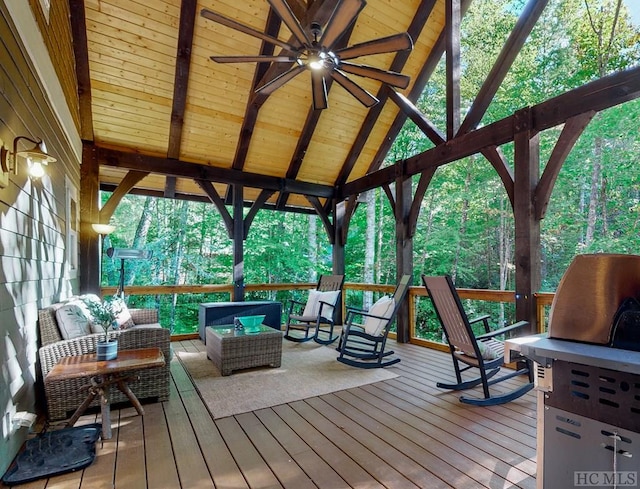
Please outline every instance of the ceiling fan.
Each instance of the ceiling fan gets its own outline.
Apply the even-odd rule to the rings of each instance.
[[[346,73],[369,78],[403,89],[409,85],[410,78],[404,74],[346,61],[357,57],[413,49],[413,42],[408,33],[401,33],[334,50],[337,42],[354,21],[366,4],[365,0],[339,0],[335,8],[324,27],[318,22],[311,22],[309,32],[305,30],[285,0],[267,0],[271,7],[293,34],[293,43],[285,42],[234,20],[223,16],[205,8],[200,11],[202,16],[217,23],[283,48],[279,55],[234,56],[211,56],[212,60],[219,63],[265,62],[293,64],[291,68],[256,89],[256,93],[269,94],[309,68],[311,75],[313,105],[314,109],[327,109],[327,77],[333,79],[366,107],[371,107],[380,101],[345,75]]]

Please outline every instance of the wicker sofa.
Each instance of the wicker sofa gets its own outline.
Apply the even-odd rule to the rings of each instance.
[[[139,400],[153,399],[160,401],[168,400],[170,393],[170,331],[159,326],[157,310],[152,309],[129,309],[135,326],[124,330],[113,331],[109,333],[111,338],[118,338],[118,350],[144,348],[156,346],[162,350],[166,360],[166,366],[134,372],[139,376],[139,380],[130,382],[129,385]],[[42,380],[58,361],[62,357],[96,352],[96,343],[104,334],[91,334],[68,340],[63,339],[56,320],[56,310],[65,303],[60,302],[38,311],[39,320],[40,346],[38,352]],[[64,381],[43,383],[49,419],[54,420],[64,419],[84,401],[87,395],[88,377]],[[112,403],[128,401],[127,397],[117,389],[112,389],[110,393]],[[99,398],[97,397],[92,405],[98,406]]]

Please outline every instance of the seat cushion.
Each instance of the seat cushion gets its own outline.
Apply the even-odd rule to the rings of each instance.
[[[491,339],[482,341],[478,341],[477,344],[482,358],[487,361],[496,359],[502,357],[504,353],[504,346],[502,342]],[[466,352],[465,350],[464,354],[470,357],[476,358],[475,352]]]
[[[387,324],[390,317],[393,312],[395,306],[395,302],[392,297],[382,296],[370,309],[368,314],[379,317],[374,317],[366,316],[363,326],[366,333],[375,336],[379,336]]]

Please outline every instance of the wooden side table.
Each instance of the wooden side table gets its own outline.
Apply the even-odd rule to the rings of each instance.
[[[114,385],[129,398],[139,415],[144,415],[144,409],[126,382],[137,379],[132,371],[165,366],[165,360],[162,352],[158,347],[141,349],[120,350],[116,359],[104,361],[96,361],[96,353],[64,357],[57,363],[45,377],[44,382],[66,380],[74,378],[89,377],[90,381],[87,398],[76,410],[67,423],[67,426],[73,426],[78,419],[89,406],[96,396],[100,395],[100,400],[102,423],[102,439],[111,439],[110,407],[109,394],[110,385]]]

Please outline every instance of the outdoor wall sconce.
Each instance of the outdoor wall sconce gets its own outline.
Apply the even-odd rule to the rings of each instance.
[[[29,173],[32,178],[41,178],[45,173],[44,166],[56,161],[56,158],[47,153],[45,144],[43,140],[35,140],[25,136],[18,136],[13,141],[13,151],[10,151],[3,146],[0,150],[0,165],[3,173],[9,173],[18,174],[17,156],[20,156],[27,159],[29,167]],[[32,149],[20,151],[16,150],[19,139],[25,139],[35,145]]]
[[[93,230],[98,234],[101,235],[105,236],[110,234],[114,232],[115,230],[115,226],[110,224],[99,223],[95,223],[91,225]]]

